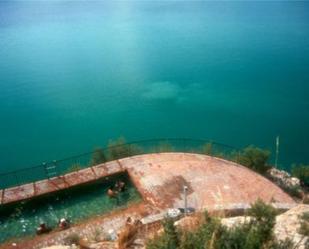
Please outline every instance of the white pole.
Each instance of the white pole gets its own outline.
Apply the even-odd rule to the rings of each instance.
[[[278,159],[279,151],[280,139],[278,135],[276,138],[276,155],[275,164],[275,168],[279,167],[278,166]]]
[[[186,186],[183,187],[184,195],[184,211],[186,217],[187,214],[187,191],[188,187]]]

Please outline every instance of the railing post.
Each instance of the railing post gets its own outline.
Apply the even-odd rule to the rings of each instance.
[[[57,163],[56,159],[55,161],[54,159],[53,162],[55,169],[54,167],[54,171],[56,175],[57,176],[58,176]]]
[[[239,163],[240,161],[240,151],[238,149],[237,156],[237,160],[236,158],[237,161],[235,162]]]
[[[47,170],[45,161],[44,163],[43,161],[42,166],[45,172],[46,178],[49,179],[48,171]]]
[[[14,172],[14,176],[16,183],[17,186],[18,184],[19,186],[20,182],[19,180],[16,172]]]

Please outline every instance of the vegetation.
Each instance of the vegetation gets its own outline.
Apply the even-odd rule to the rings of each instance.
[[[118,240],[118,249],[125,249],[129,248],[132,243],[133,243],[138,231],[138,226],[136,225],[127,225],[121,232],[119,235]]]
[[[164,232],[163,234],[148,242],[146,249],[172,249],[181,248],[183,247],[179,247],[180,243],[180,235],[175,226],[174,225],[174,220],[170,218],[168,218],[162,222],[163,224]]]
[[[242,150],[240,154],[239,155],[238,162],[243,165],[261,174],[265,174],[270,167],[267,162],[268,162],[270,156],[270,152],[268,150],[264,150],[253,146],[251,145]]]
[[[201,152],[202,154],[211,155],[209,156],[213,155],[213,143],[209,142],[210,143],[207,143],[202,146]]]
[[[294,244],[290,241],[276,241],[273,234],[276,213],[275,209],[259,200],[258,200],[247,213],[253,217],[251,221],[234,227],[229,229],[221,224],[219,219],[211,217],[206,211],[200,225],[196,229],[190,230],[176,229],[171,219],[167,219],[163,224],[164,232],[147,243],[147,249],[262,249],[292,249]]]
[[[97,148],[93,153],[91,160],[90,165],[95,165],[100,164],[105,162],[106,160],[104,153],[104,150],[101,148]]]
[[[69,173],[83,169],[82,168],[82,167],[79,163],[75,163],[69,167],[66,172],[67,173]]]
[[[215,145],[217,144],[215,144],[211,142],[203,144],[200,150],[200,153],[205,154],[210,156],[214,156],[220,158],[233,161],[238,162],[238,152],[234,150],[232,152],[228,147],[228,151],[220,149],[215,147],[219,147]]]
[[[195,152],[217,157],[236,162],[241,164],[265,176],[267,172],[271,167],[268,163],[270,156],[270,152],[266,150],[251,145],[239,151],[229,149],[224,151],[221,146],[215,143],[209,142],[199,146],[188,147],[184,144],[185,151]],[[147,152],[147,148],[139,146],[135,144],[128,144],[123,136],[118,138],[119,139],[110,140],[106,151],[101,148],[97,148],[93,153],[89,165],[96,165],[108,161],[145,153]],[[302,165],[296,166],[294,165],[292,169],[292,175],[300,179],[302,186],[309,187],[309,165]],[[172,144],[171,145],[168,140],[159,143],[150,148],[150,152],[169,152],[176,151]],[[279,186],[284,189],[289,194],[298,198],[302,198],[302,193],[301,188],[282,185]],[[82,169],[82,167],[78,164],[74,164],[68,169],[66,173]],[[180,141],[181,143],[185,143],[185,141]]]
[[[305,236],[309,236],[309,212],[305,212],[300,218],[301,218],[301,225],[299,231],[299,233]]]
[[[174,151],[174,149],[172,145],[168,142],[160,142],[154,149],[153,151],[158,153],[163,152],[170,152]]]
[[[305,212],[300,218],[301,220],[301,224],[298,232],[303,235],[303,239],[305,239],[309,237],[309,212]],[[309,239],[307,239],[305,243],[305,249],[309,249]]]
[[[101,238],[102,236],[102,232],[98,227],[96,228],[95,229],[93,235],[93,241],[98,242],[99,242],[103,239]]]
[[[131,156],[139,154],[142,154],[143,149],[138,146],[133,144],[127,144],[127,143],[124,137],[119,137],[118,139],[114,140],[110,140],[108,144],[108,159],[113,160],[117,159]]]
[[[309,165],[293,165],[292,168],[292,176],[296,177],[300,180],[302,185],[308,187],[309,187]]]
[[[287,193],[292,197],[298,198],[299,199],[303,198],[303,195],[302,188],[298,186],[286,186],[282,184],[278,186],[280,187]]]
[[[71,244],[79,245],[81,238],[79,234],[75,233],[72,233],[68,235],[64,240],[66,245],[73,245]]]

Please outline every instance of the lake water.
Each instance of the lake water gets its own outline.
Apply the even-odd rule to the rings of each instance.
[[[99,145],[104,146],[108,140],[123,135],[130,141],[152,138],[173,137],[206,138],[234,146],[253,144],[273,150],[276,136],[280,135],[281,144],[279,160],[280,165],[288,168],[291,163],[309,163],[309,3],[298,1],[255,2],[141,1],[137,2],[127,1],[117,2],[105,1],[0,1],[0,172],[5,172],[88,151]]]

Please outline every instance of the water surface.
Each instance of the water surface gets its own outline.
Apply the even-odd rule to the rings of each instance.
[[[141,201],[141,197],[129,179],[128,175],[124,174],[120,175],[119,174],[112,177],[107,177],[100,180],[95,183],[75,187],[42,197],[26,201],[6,207],[0,207],[0,244],[8,239],[19,238],[26,236],[34,236],[36,229],[41,223],[45,223],[50,229],[56,229],[60,219],[65,218],[69,220],[72,225],[83,222],[87,219],[103,215],[113,211],[117,208],[125,208],[128,204],[132,204]],[[109,198],[106,193],[108,188],[113,186],[119,179],[126,183],[126,187],[124,192],[119,192],[116,198]]]
[[[244,146],[251,144],[273,149],[276,135],[280,135],[281,140],[280,165],[287,167],[294,162],[309,163],[309,73],[309,24],[308,20],[309,2],[266,1],[259,2],[139,1],[112,2],[60,1],[0,1],[0,173],[91,150],[96,146],[106,144],[109,139],[123,135],[129,140],[166,137],[208,138],[234,146]]]

